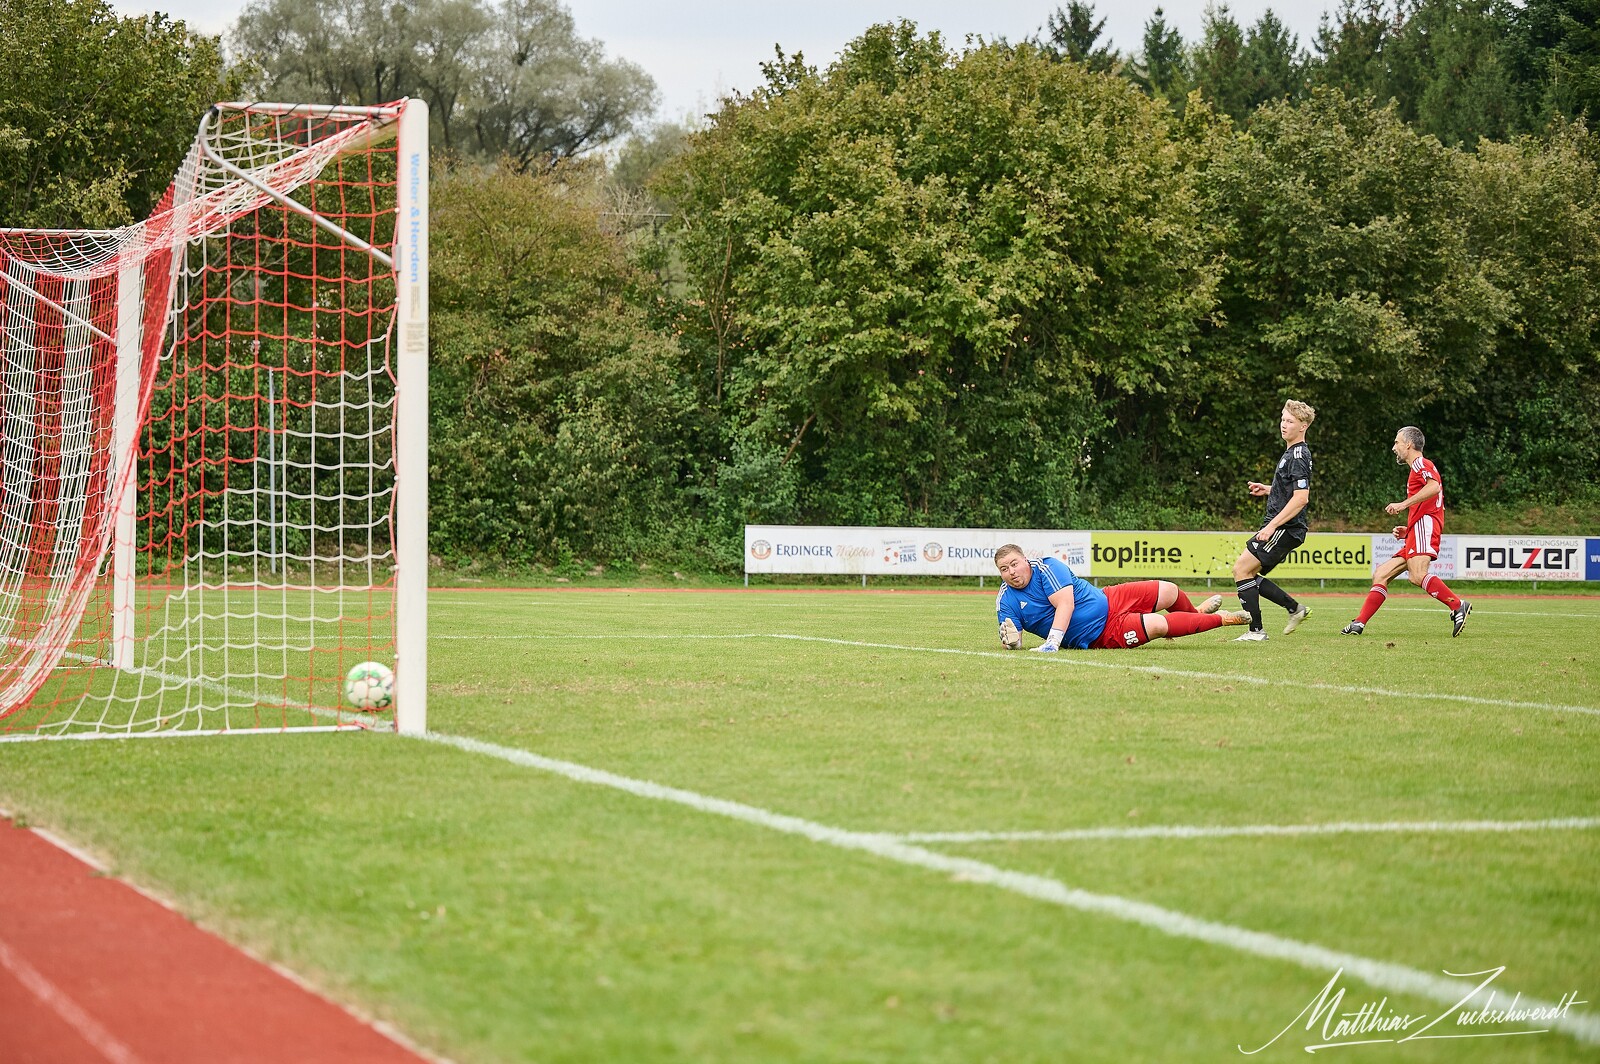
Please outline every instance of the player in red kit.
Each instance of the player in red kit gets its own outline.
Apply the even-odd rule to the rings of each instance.
[[[1392,449],[1398,463],[1409,467],[1406,499],[1385,507],[1390,515],[1408,511],[1406,525],[1393,527],[1393,535],[1403,543],[1395,555],[1374,572],[1374,582],[1358,617],[1341,630],[1344,635],[1359,635],[1386,599],[1388,582],[1403,571],[1407,572],[1410,580],[1450,610],[1454,636],[1459,636],[1471,611],[1471,603],[1456,596],[1440,578],[1429,572],[1430,564],[1438,556],[1442,534],[1443,512],[1442,487],[1436,467],[1422,455],[1426,437],[1418,427],[1408,426],[1398,430]]]

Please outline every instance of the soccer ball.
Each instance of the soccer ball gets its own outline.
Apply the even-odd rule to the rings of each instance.
[[[349,705],[360,711],[377,711],[389,707],[393,701],[394,675],[390,668],[380,662],[366,661],[354,665],[347,674],[343,689],[345,699]]]

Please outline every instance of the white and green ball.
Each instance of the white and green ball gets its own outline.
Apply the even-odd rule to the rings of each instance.
[[[354,665],[347,674],[343,688],[344,698],[349,705],[360,711],[377,711],[387,708],[392,704],[394,695],[394,674],[390,668],[380,662],[366,661]]]

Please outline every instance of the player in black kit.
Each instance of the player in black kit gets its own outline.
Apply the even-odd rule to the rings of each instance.
[[[1292,399],[1285,404],[1280,417],[1280,431],[1287,448],[1277,465],[1270,485],[1250,481],[1247,488],[1252,496],[1267,496],[1266,523],[1248,542],[1233,568],[1241,608],[1251,615],[1250,630],[1235,641],[1258,642],[1266,640],[1259,598],[1264,597],[1290,611],[1284,634],[1292,633],[1311,613],[1265,576],[1304,542],[1307,534],[1306,511],[1312,474],[1312,457],[1304,438],[1316,415],[1313,407]]]

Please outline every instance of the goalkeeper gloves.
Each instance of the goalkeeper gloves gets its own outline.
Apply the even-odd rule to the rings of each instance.
[[[1065,634],[1064,630],[1056,629],[1052,629],[1049,638],[1040,646],[1032,649],[1037,652],[1054,652],[1058,650]]]
[[[1020,649],[1022,641],[1020,632],[1010,618],[1006,618],[1000,623],[999,632],[1002,645],[1007,649]]]

